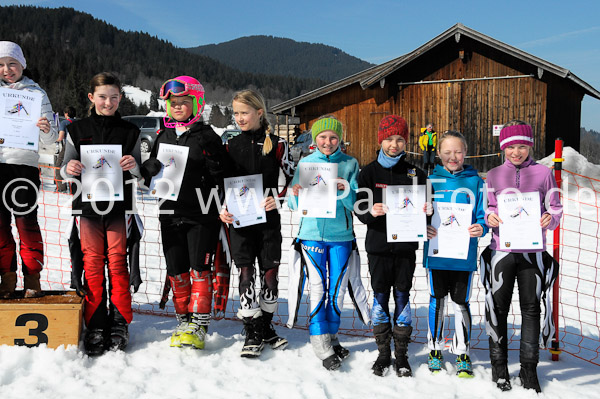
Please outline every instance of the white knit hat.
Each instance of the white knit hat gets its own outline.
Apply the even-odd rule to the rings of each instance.
[[[11,57],[17,60],[21,64],[24,69],[27,67],[25,58],[22,51],[21,47],[15,43],[8,41],[0,41],[0,58],[5,57]]]

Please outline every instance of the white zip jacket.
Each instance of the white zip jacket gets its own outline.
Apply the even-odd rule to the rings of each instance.
[[[50,123],[50,129],[48,133],[44,133],[41,129],[39,135],[41,143],[46,145],[55,142],[58,136],[58,130],[54,120],[54,115],[50,101],[45,91],[35,82],[27,77],[23,76],[22,79],[17,82],[10,84],[0,80],[0,87],[18,90],[34,91],[41,92],[43,96],[41,110],[41,116],[47,118]],[[39,155],[37,151],[8,147],[0,147],[0,163],[11,164],[17,164],[38,167]],[[2,132],[0,132],[1,137]]]

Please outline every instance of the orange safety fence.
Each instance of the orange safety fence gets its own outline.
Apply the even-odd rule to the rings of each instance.
[[[600,181],[563,170],[563,193],[564,215],[561,223],[560,256],[560,274],[559,337],[561,350],[600,366],[600,314],[599,227]],[[65,231],[69,224],[71,195],[55,192],[52,167],[40,165],[42,172],[42,188],[40,192],[38,217],[45,246],[45,267],[42,273],[42,289],[70,289],[70,259]],[[162,249],[156,200],[138,190],[137,195],[138,212],[144,224],[144,232],[140,248],[140,263],[143,282],[138,292],[132,296],[135,312],[157,315],[174,315],[171,300],[164,310],[159,308],[166,271]],[[422,263],[422,246],[417,252],[417,264],[411,294],[411,302],[413,317],[413,341],[426,344],[429,294],[426,276]],[[287,261],[299,220],[298,216],[285,207],[281,209],[283,243],[281,264],[279,272],[279,309],[273,321],[283,326],[288,320],[287,302],[288,270]],[[476,271],[471,297],[472,326],[471,343],[473,349],[488,349],[488,339],[485,333],[485,294]],[[372,336],[371,330],[362,324],[354,312],[351,299],[345,297],[340,334]],[[361,257],[362,279],[371,305],[373,299],[364,247],[367,227],[355,219],[354,225]],[[518,296],[514,295],[509,321],[509,349],[518,349],[521,319],[519,313]],[[229,298],[225,318],[234,319],[239,306],[237,269],[233,266]],[[304,293],[296,327],[306,329],[308,324],[308,294]],[[451,340],[453,333],[453,306],[447,306],[446,337]],[[478,241],[480,252],[490,243],[489,234]],[[548,249],[552,250],[553,240],[551,233],[547,235]]]

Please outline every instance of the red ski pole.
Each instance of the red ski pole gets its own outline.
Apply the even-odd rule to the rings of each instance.
[[[551,349],[550,348],[551,356],[553,361],[558,361],[561,351],[559,345],[559,298],[560,288],[559,281],[560,273],[556,278],[553,288],[553,317],[555,328],[554,336]],[[555,179],[558,187],[560,190],[562,183],[562,162],[565,160],[562,158],[563,146],[563,141],[560,137],[555,140],[555,148],[554,169]],[[560,259],[560,223],[554,231],[553,248],[553,256],[559,263]],[[561,196],[561,192],[559,189],[559,196]]]

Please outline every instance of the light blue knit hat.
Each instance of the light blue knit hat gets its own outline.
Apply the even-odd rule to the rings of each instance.
[[[311,130],[313,142],[316,142],[317,135],[324,131],[330,130],[336,133],[340,140],[344,139],[343,138],[343,130],[342,123],[338,120],[334,118],[322,118],[313,123]]]

